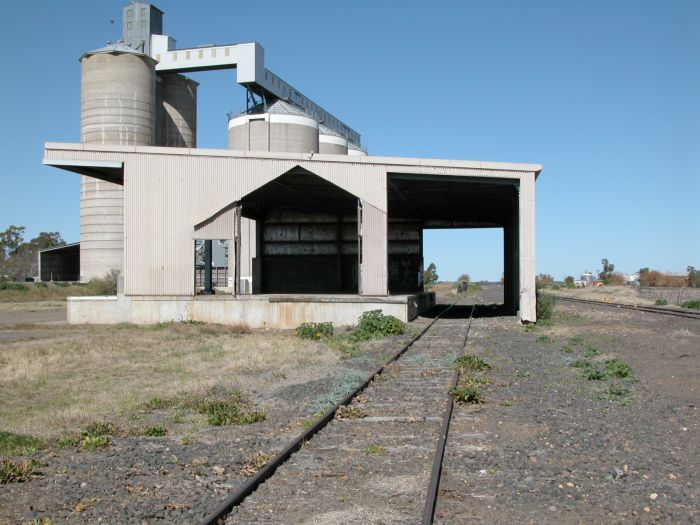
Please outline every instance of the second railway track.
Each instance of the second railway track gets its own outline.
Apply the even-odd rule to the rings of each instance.
[[[700,311],[673,309],[664,308],[652,306],[633,305],[620,303],[613,303],[602,301],[563,297],[557,295],[555,299],[576,303],[605,306],[609,307],[656,314],[694,319],[700,320]]]
[[[448,319],[441,317],[435,319],[419,336],[394,357],[398,359],[389,365],[369,383],[343,401],[351,407],[350,417],[337,417],[331,412],[320,421],[314,438],[296,440],[263,471],[220,505],[202,524],[275,523],[408,523],[431,522],[439,480],[442,449],[449,424],[445,403],[447,393],[454,380],[453,360],[463,351],[470,323],[466,318]]]

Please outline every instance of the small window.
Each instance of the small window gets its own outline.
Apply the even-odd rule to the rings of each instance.
[[[133,11],[130,9],[128,9],[127,12],[127,18],[132,18],[133,14]]]
[[[132,22],[127,22],[127,29],[130,30],[132,29]]]
[[[146,20],[142,20],[141,23],[141,27],[144,28],[146,27]]]

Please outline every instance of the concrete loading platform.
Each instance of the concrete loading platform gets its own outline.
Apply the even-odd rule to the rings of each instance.
[[[392,315],[406,323],[435,305],[435,293],[423,293],[382,297],[363,297],[348,295],[336,295],[274,294],[230,296],[224,295],[172,297],[164,296],[152,296],[72,297],[68,299],[68,322],[72,324],[107,324],[124,323],[147,324],[184,321],[188,320],[231,325],[238,325],[256,329],[262,328],[293,329],[305,322],[332,322],[336,328],[354,326],[362,312],[379,309],[386,315]]]

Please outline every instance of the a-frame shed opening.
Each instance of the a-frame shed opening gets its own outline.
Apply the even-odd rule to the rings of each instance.
[[[241,199],[242,230],[240,259],[241,279],[244,283],[250,274],[252,293],[273,294],[359,294],[359,268],[360,240],[358,232],[359,199],[345,190],[302,168],[295,168],[259,188]]]

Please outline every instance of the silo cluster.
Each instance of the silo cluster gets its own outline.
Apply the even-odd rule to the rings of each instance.
[[[196,147],[196,109],[197,83],[181,75],[176,74],[159,77],[155,69],[156,61],[149,56],[119,43],[86,53],[81,59],[82,69],[81,102],[81,143],[94,144]],[[123,197],[123,185],[82,175],[81,179],[80,260],[81,282],[103,277],[112,270],[122,271],[124,238]]]
[[[302,153],[313,153],[347,155],[367,155],[364,151],[327,127],[295,106],[281,99],[278,99],[268,105],[260,104],[249,110],[232,117],[229,121],[228,128],[229,148],[233,150]]]

